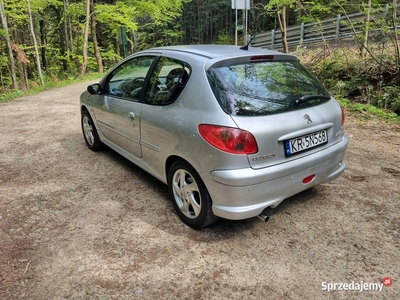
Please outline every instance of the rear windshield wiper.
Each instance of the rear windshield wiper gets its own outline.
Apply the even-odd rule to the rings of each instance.
[[[305,102],[307,102],[313,100],[329,100],[330,98],[330,96],[320,95],[305,95],[296,100],[295,101],[296,104],[299,105]]]

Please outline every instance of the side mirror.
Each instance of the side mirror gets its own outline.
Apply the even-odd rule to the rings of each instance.
[[[87,90],[90,94],[95,95],[99,94],[101,90],[101,88],[100,84],[96,83],[96,84],[89,85],[87,88]]]

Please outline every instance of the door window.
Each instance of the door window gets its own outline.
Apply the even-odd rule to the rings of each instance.
[[[126,62],[121,65],[110,74],[108,85],[108,94],[113,96],[131,100],[135,101],[139,101],[140,96],[144,85],[147,74],[155,58],[153,57],[145,56],[143,57],[137,57],[130,60]]]

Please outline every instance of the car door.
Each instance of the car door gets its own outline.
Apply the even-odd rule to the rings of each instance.
[[[152,170],[164,170],[165,156],[171,146],[179,143],[177,133],[175,129],[175,123],[184,118],[171,104],[177,99],[183,90],[191,71],[189,65],[183,61],[163,56],[159,60],[152,73],[150,78],[145,97],[143,99],[143,103],[141,118],[141,143],[143,151],[143,160],[149,165]],[[163,174],[158,174],[161,178]]]
[[[147,55],[133,58],[122,63],[113,70],[107,78],[103,86],[105,91],[102,102],[94,108],[94,112],[101,131],[106,139],[121,148],[135,156],[142,157],[142,151],[140,143],[141,134],[140,123],[142,106],[141,99],[143,97],[148,76],[152,69],[153,64],[157,57]]]

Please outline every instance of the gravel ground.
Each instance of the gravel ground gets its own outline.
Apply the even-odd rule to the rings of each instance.
[[[256,218],[240,221],[221,220],[203,230],[192,230],[179,220],[167,195],[167,187],[111,150],[95,153],[87,149],[81,132],[78,98],[88,83],[64,87],[0,104],[0,299],[9,299],[400,299],[400,126],[363,122],[348,117],[345,129],[351,141],[346,157],[348,167],[345,173],[336,181],[313,188],[289,199],[270,211],[270,221],[265,224]],[[356,286],[362,283],[379,283],[388,275],[392,280],[392,286],[383,286],[382,291],[372,291],[322,290],[329,283],[348,283]]]

